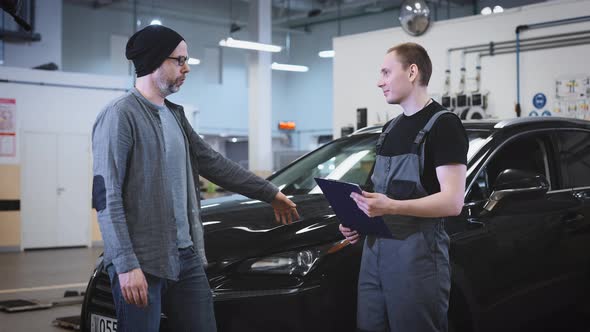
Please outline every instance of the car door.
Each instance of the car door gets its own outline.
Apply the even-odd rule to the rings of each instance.
[[[590,284],[588,280],[590,274],[590,142],[590,131],[569,129],[558,131],[554,134],[563,186],[573,200],[577,200],[578,206],[563,218],[563,238],[562,243],[565,249],[563,259],[563,286],[560,293],[560,299],[565,306],[581,299],[587,301]]]
[[[550,143],[551,131],[521,132],[509,138],[494,151],[476,176],[469,198],[479,196],[480,204],[474,202],[470,218],[470,225],[483,224],[486,229],[486,236],[481,239],[486,246],[479,247],[480,252],[473,252],[474,258],[486,260],[478,263],[480,274],[466,272],[479,277],[472,282],[478,296],[477,300],[484,321],[481,325],[494,330],[518,330],[522,326],[544,313],[553,311],[551,296],[556,278],[559,278],[562,253],[561,238],[562,221],[577,205],[568,192],[556,190],[552,187],[557,181],[554,148]],[[481,209],[482,205],[493,191],[495,181],[499,174],[506,169],[514,169],[545,176],[551,185],[549,192],[541,197],[533,199],[504,198],[491,212]],[[481,274],[481,264],[486,264],[486,275]]]

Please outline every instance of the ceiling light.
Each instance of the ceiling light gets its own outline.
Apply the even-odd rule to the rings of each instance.
[[[297,72],[306,72],[310,69],[306,66],[295,65],[283,64],[273,62],[271,66],[272,70],[292,71]]]
[[[504,11],[503,7],[502,7],[498,5],[496,6],[494,6],[493,11],[493,13],[502,13]]]
[[[421,4],[418,2],[415,3],[415,8],[419,10],[421,9]]]
[[[246,49],[261,51],[272,52],[280,52],[282,49],[282,47],[270,44],[266,44],[254,42],[238,40],[230,37],[226,39],[222,39],[219,43],[220,46],[227,47]]]
[[[161,20],[157,19],[153,19],[150,24],[151,25],[162,25],[162,24]]]
[[[335,54],[335,51],[333,50],[324,50],[326,51],[321,51],[318,53],[319,57],[326,58],[333,58]]]
[[[230,140],[234,143],[236,143],[238,141],[237,138],[235,138],[235,137]]]
[[[195,58],[192,58],[192,57],[188,59],[188,64],[191,65],[196,65],[200,64],[200,60]]]
[[[484,15],[488,15],[492,14],[492,9],[489,7],[485,7],[481,10],[481,14]]]
[[[407,5],[406,4],[406,8],[408,11],[412,11],[413,9],[411,6]]]

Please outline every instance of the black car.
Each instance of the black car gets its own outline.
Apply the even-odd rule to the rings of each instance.
[[[503,121],[464,122],[470,142],[468,158],[465,204],[462,215],[447,219],[446,228],[451,240],[452,287],[449,312],[451,330],[456,331],[495,331],[520,330],[529,324],[562,312],[575,312],[579,305],[588,304],[590,285],[590,122],[571,119],[547,118],[521,118]],[[268,178],[298,205],[301,221],[286,226],[276,224],[270,205],[237,195],[203,202],[202,216],[204,221],[206,250],[210,264],[207,271],[214,297],[218,331],[354,331],[355,323],[357,282],[362,246],[348,244],[338,230],[339,222],[314,181],[314,176],[357,183],[370,192],[370,175],[375,158],[375,145],[381,127],[359,130],[350,136],[338,139],[304,156]],[[116,331],[115,314],[108,277],[100,262],[89,282],[82,310],[82,331]],[[165,320],[163,316],[162,330],[166,330]]]

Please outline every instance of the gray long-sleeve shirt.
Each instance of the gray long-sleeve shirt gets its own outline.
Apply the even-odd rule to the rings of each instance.
[[[173,202],[168,179],[165,175],[165,146],[161,122],[157,108],[140,94],[135,88],[111,102],[97,117],[93,130],[93,204],[98,213],[98,219],[105,246],[104,264],[113,263],[118,274],[140,267],[144,272],[167,279],[177,280],[179,272],[179,262],[176,241],[177,231],[173,216]],[[192,128],[186,118],[182,107],[166,100],[165,104],[175,117],[183,131],[190,169],[188,181],[192,181],[187,203],[191,234],[202,260],[206,264],[202,225],[198,211],[200,207],[198,185],[199,174],[229,190],[240,193],[251,198],[271,202],[278,191],[275,186],[214,151]]]

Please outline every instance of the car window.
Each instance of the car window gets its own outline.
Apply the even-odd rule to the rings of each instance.
[[[280,173],[270,179],[282,192],[288,195],[315,193],[321,193],[315,182],[315,177],[339,180],[358,184],[366,190],[370,189],[370,176],[375,159],[375,147],[378,135],[364,135],[354,136],[335,141],[313,152],[296,162]]]
[[[469,143],[467,158],[468,161],[472,159],[474,156],[480,149],[491,141],[490,132],[486,130],[468,130],[466,131]]]
[[[559,159],[562,171],[562,176],[565,188],[574,188],[590,186],[590,133],[583,131],[563,131],[557,133],[557,143],[559,151]]]
[[[507,169],[515,169],[545,176],[551,184],[552,177],[550,171],[548,155],[545,140],[545,135],[540,135],[529,135],[515,139],[501,147],[496,153],[492,155],[491,159],[483,169],[479,171],[472,186],[469,191],[467,201],[477,201],[487,199],[490,195],[497,177],[501,172]]]
[[[270,178],[271,182],[277,186],[284,194],[293,195],[321,193],[313,178],[317,177],[337,180],[359,184],[365,190],[372,191],[372,185],[370,178],[375,160],[375,147],[379,134],[367,134],[365,135],[355,135],[334,141],[314,151],[293,163],[283,170]],[[466,130],[469,141],[469,158],[476,154],[480,148],[489,142],[490,130]]]

